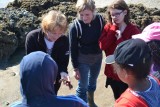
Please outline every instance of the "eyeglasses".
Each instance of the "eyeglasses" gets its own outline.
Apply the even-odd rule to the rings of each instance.
[[[123,14],[123,11],[121,11],[121,12],[113,14],[110,14],[112,18],[113,17],[119,17],[122,12]]]

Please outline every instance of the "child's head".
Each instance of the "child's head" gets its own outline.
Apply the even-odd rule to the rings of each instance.
[[[155,63],[159,65],[160,65],[160,22],[155,22],[151,24],[144,28],[144,29],[141,34],[133,35],[132,38],[138,38],[144,40],[146,42],[147,42],[148,45],[151,50],[152,57],[154,62]]]
[[[95,16],[95,11],[96,7],[95,6],[95,2],[92,0],[78,0],[76,6],[77,13],[79,18],[85,23],[90,23],[91,21]]]
[[[56,80],[57,75],[58,71],[58,67],[56,63],[51,57],[51,56],[43,52],[39,51],[35,51],[23,57],[22,62],[21,60],[20,67],[21,89],[21,93],[23,97],[28,99],[33,98],[39,96],[37,97],[43,96],[43,97],[47,95],[55,95],[54,86],[53,82]]]
[[[66,16],[59,11],[56,11],[52,10],[50,11],[46,14],[42,16],[42,18],[41,27],[43,31],[47,36],[47,38],[51,39],[51,41],[55,39],[59,39],[57,38],[59,37],[63,34],[64,34],[67,29],[67,20]]]
[[[128,24],[130,19],[130,14],[129,16],[130,13],[129,8],[125,1],[123,0],[114,0],[108,7],[107,12],[108,15],[108,19],[109,23],[113,23],[114,22],[116,24],[118,24],[124,21],[127,25]]]
[[[143,40],[139,39],[129,39],[119,44],[114,52],[114,55],[107,56],[106,61],[107,64],[113,64],[114,69],[120,78],[121,80],[121,77],[120,77],[122,73],[121,71],[124,70],[129,74],[134,75],[132,76],[138,80],[140,80],[146,78],[150,71],[151,61],[151,57],[150,50],[146,43]]]

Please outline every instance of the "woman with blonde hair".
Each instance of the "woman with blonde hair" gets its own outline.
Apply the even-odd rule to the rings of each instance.
[[[100,71],[102,58],[102,52],[99,47],[98,42],[98,40],[101,34],[104,24],[104,20],[100,14],[96,13],[96,11],[95,2],[92,0],[78,0],[76,5],[77,13],[78,17],[74,20],[69,31],[70,40],[71,52],[71,59],[75,74],[75,77],[78,81],[78,87],[76,91],[76,95],[83,99],[83,100],[87,102],[87,99],[90,107],[97,107],[95,103],[94,102],[94,93],[96,89],[97,79]]]
[[[25,47],[26,51],[26,54],[28,54],[35,51],[42,51],[49,54],[55,61],[57,63],[58,67],[58,73],[56,81],[54,85],[55,89],[55,93],[57,94],[61,84],[59,81],[61,79],[71,82],[68,75],[67,68],[69,61],[69,41],[67,37],[63,34],[66,32],[67,26],[67,20],[65,15],[58,11],[50,10],[47,14],[43,15],[41,24],[41,28],[34,30],[28,33],[26,37]],[[67,83],[66,85],[68,85]],[[53,82],[54,84],[54,81]]]

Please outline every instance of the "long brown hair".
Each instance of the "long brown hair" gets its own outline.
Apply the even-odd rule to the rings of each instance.
[[[127,13],[124,18],[124,21],[127,25],[129,23],[130,19],[130,11],[128,6],[124,0],[114,0],[114,2],[109,5],[107,11],[107,18],[110,24],[111,22],[112,24],[112,19],[110,13],[110,9],[116,9],[124,11],[125,9],[127,12]]]

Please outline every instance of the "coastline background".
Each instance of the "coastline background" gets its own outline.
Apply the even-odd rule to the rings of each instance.
[[[158,0],[124,0],[127,2],[125,3],[132,4],[139,4],[140,3],[147,7],[151,8],[155,8],[155,7],[160,9],[160,1]],[[104,7],[110,4],[111,2],[111,0],[94,0],[97,7],[98,8]],[[13,2],[15,0],[0,0],[0,8],[2,8],[6,7],[9,2]]]
[[[21,59],[24,54],[24,52],[23,50],[16,53],[19,53],[13,57],[11,61],[12,64],[13,62],[13,65],[8,67],[6,70],[0,70],[0,107],[8,107],[13,102],[20,99],[21,98],[19,88],[19,63]],[[97,90],[95,94],[95,100],[99,107],[112,107],[114,103],[114,100],[112,90],[109,88],[111,87],[106,88],[104,87],[106,78],[104,74],[103,75],[104,70],[104,66],[105,66],[104,62],[102,62],[102,68],[100,74],[98,78],[98,83]],[[74,87],[72,90],[69,90],[68,87],[62,86],[58,94],[59,95],[64,95],[75,94],[76,87],[77,85],[77,81],[74,79],[73,74],[73,70],[71,64],[71,62],[69,66],[69,71],[71,78],[72,83]],[[146,6],[150,8],[155,7],[160,8],[160,4],[159,0],[124,0],[128,3],[133,3],[138,4],[136,3],[148,4],[144,6]],[[103,7],[107,4],[111,3],[111,0],[95,0],[96,5],[99,9],[99,7]],[[0,8],[4,7],[9,3],[7,2],[15,1],[13,0],[0,0]]]

